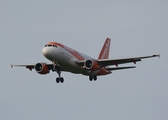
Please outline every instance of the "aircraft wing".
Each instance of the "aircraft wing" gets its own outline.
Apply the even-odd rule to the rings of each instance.
[[[103,67],[112,65],[116,65],[118,67],[119,64],[131,63],[132,61],[135,65],[137,61],[138,62],[142,60],[142,59],[156,57],[160,57],[160,55],[153,55],[151,56],[136,57],[131,58],[117,59],[100,59],[96,61]]]
[[[31,70],[35,68],[35,64],[11,64],[11,67],[15,67],[13,66],[20,67],[25,67],[30,70],[33,71]],[[54,65],[51,63],[44,63],[48,66],[49,70],[54,70],[53,67],[54,69]],[[63,70],[58,66],[56,66],[55,69],[61,69],[63,71],[65,70]]]
[[[30,64],[11,64],[11,66],[12,68],[16,66],[17,67],[25,67],[30,70],[34,69],[34,66],[36,65]]]

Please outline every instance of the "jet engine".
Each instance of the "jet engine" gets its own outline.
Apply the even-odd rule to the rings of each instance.
[[[100,65],[95,61],[90,60],[86,60],[84,64],[85,68],[89,70],[95,71],[100,69]]]
[[[44,63],[37,63],[34,68],[35,68],[36,72],[40,74],[45,74],[49,73],[50,70],[49,70],[48,66]]]

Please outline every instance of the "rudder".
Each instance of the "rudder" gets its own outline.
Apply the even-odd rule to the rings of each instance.
[[[105,42],[99,55],[98,59],[108,59],[109,57],[110,46],[111,40],[110,38],[107,38]]]

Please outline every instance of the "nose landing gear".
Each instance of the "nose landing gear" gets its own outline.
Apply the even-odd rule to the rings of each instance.
[[[64,82],[64,78],[62,77],[61,76],[61,69],[57,64],[56,62],[52,61],[53,63],[53,71],[56,71],[58,73],[58,77],[56,79],[56,83],[63,83]]]
[[[57,72],[59,76],[59,77],[56,78],[56,83],[60,83],[59,82],[63,83],[64,82],[64,78],[62,77],[61,76],[61,71],[57,71]]]
[[[63,83],[64,82],[64,78],[62,77],[59,78],[58,76],[56,79],[56,83],[60,83],[59,82]]]

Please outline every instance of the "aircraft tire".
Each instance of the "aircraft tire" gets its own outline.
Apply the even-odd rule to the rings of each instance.
[[[60,79],[61,84],[62,83],[64,82],[64,78],[62,76]]]
[[[97,80],[97,76],[95,74],[94,79],[95,82]]]
[[[89,76],[89,80],[92,81],[93,79],[93,77],[91,76]]]
[[[56,83],[59,83],[60,79],[59,81],[59,78],[56,78]]]

